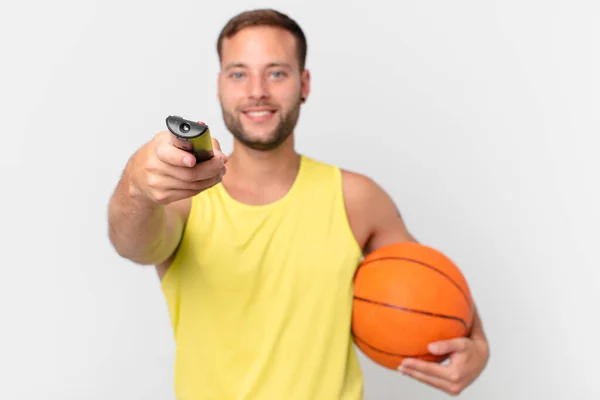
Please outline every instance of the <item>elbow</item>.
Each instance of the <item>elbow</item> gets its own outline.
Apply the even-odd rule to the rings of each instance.
[[[143,265],[152,265],[152,260],[142,256],[142,252],[137,249],[128,241],[118,235],[113,229],[109,229],[108,239],[112,248],[117,255],[122,258],[132,262],[136,264]]]

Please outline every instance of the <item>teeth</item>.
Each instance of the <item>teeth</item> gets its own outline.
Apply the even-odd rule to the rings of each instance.
[[[248,112],[247,114],[252,117],[262,117],[270,114],[270,111],[257,111],[255,112]]]

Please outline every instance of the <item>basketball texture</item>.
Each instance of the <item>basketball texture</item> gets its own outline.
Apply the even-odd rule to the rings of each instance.
[[[446,256],[433,248],[417,243],[397,243],[380,248],[368,254],[358,268],[354,278],[354,291],[352,325],[352,332],[355,343],[365,355],[378,364],[391,369],[396,369],[405,357],[419,358],[423,360],[441,362],[446,356],[438,356],[428,353],[427,346],[432,342],[466,336],[470,332],[473,316],[473,302],[467,282],[458,267]]]

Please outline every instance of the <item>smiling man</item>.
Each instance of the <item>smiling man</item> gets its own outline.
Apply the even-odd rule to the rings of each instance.
[[[354,273],[363,256],[387,244],[414,240],[389,196],[371,179],[295,152],[294,131],[302,105],[310,94],[310,72],[305,68],[306,40],[300,27],[289,17],[273,10],[254,10],[232,17],[219,36],[218,47],[221,69],[218,78],[218,96],[227,128],[234,135],[234,149],[228,157],[221,152],[215,139],[215,158],[198,164],[191,155],[175,147],[169,131],[160,132],[132,156],[113,195],[109,212],[111,241],[119,254],[135,262],[156,265],[169,310],[176,341],[175,388],[178,400],[220,399],[353,400],[363,399],[363,378],[351,336],[352,286]],[[401,372],[454,395],[476,380],[488,361],[488,346],[478,315],[470,337],[432,344],[431,352],[451,356],[448,366],[408,359]]]
[[[219,79],[219,93],[224,119],[227,127],[239,143],[247,148],[264,151],[277,149],[292,135],[300,113],[300,102],[308,96],[310,79],[308,72],[298,60],[306,58],[306,44],[294,43],[298,40],[292,33],[276,26],[256,25],[258,13],[253,20],[247,16],[237,23],[233,21],[223,30],[218,43],[222,67]],[[299,27],[290,26],[298,36],[303,35]],[[265,53],[271,54],[270,59],[265,59]]]

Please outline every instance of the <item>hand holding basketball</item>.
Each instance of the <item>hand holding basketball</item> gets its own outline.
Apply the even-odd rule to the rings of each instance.
[[[478,377],[486,365],[488,357],[487,343],[468,338],[462,337],[454,339],[431,343],[428,348],[431,353],[441,356],[448,357],[449,363],[445,365],[413,358],[405,358],[398,370],[404,374],[441,390],[453,396],[458,395]]]
[[[363,353],[380,365],[395,370],[402,362],[404,358],[418,358],[422,360],[440,362],[444,357],[430,352],[427,347],[430,343],[467,336],[470,330],[473,318],[473,304],[468,284],[458,267],[445,255],[433,248],[417,243],[406,242],[393,244],[380,248],[367,255],[357,270],[354,281],[354,295],[352,331],[356,343]]]
[[[354,280],[354,298],[352,332],[356,344],[371,360],[384,367],[399,370],[405,374],[454,395],[460,393],[481,373],[487,361],[487,343],[472,335],[478,330],[475,309],[468,283],[459,268],[447,256],[435,249],[418,243],[396,243],[375,250],[365,258],[359,267]],[[442,364],[444,360],[450,361],[447,365]]]

